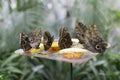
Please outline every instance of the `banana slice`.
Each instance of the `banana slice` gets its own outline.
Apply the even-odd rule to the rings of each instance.
[[[72,47],[74,48],[69,48],[63,49],[59,51],[58,50],[58,54],[73,53],[79,53],[79,52],[84,54],[88,54],[91,53],[91,52],[85,49],[80,48],[76,48]]]

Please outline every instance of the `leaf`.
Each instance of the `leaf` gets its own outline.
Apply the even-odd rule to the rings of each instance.
[[[15,67],[11,66],[7,68],[9,69],[8,70],[14,73],[17,73],[22,74],[22,71],[19,69]]]
[[[3,67],[13,60],[14,59],[20,55],[13,53],[10,57],[3,61],[3,64],[1,66]]]

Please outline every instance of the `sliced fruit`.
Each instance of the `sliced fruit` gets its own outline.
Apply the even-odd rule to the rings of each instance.
[[[77,52],[79,53],[80,52],[86,54],[92,53],[91,52],[85,49],[77,48],[65,48],[67,49],[63,49],[59,51],[58,50],[58,54],[59,54],[71,53],[69,54]]]
[[[61,50],[59,46],[58,45],[58,41],[54,41],[52,44],[52,45],[48,51],[51,52],[56,52],[60,50]]]
[[[79,52],[76,52],[72,53],[67,53],[63,54],[64,57],[69,59],[78,58],[82,57],[83,55],[83,53]]]

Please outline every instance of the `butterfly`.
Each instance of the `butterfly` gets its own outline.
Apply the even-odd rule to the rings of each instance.
[[[63,28],[60,28],[59,33],[59,37],[60,37],[58,41],[58,44],[61,49],[70,48],[72,44],[71,36],[70,35],[68,31],[65,27],[61,27]]]
[[[20,32],[20,42],[21,48],[25,51],[26,51],[32,48],[30,44],[30,42],[28,36],[28,35],[22,32],[21,34]]]
[[[79,43],[82,44],[83,44],[84,48],[85,48],[91,51],[97,53],[95,52],[99,53],[102,53],[106,50],[107,46],[107,44],[101,36],[100,33],[97,28],[96,25],[91,25],[87,27],[87,26],[80,22],[76,22],[75,29],[76,35],[79,40]]]
[[[41,30],[37,29],[32,32],[28,33],[23,33],[25,32],[20,33],[20,42],[21,48],[25,51],[30,50],[32,48],[37,48],[35,49],[39,48],[39,46],[41,42],[41,36],[42,38]]]
[[[45,31],[43,37],[43,39],[44,49],[47,50],[50,48],[54,40],[54,36],[51,36],[50,32],[49,31]]]

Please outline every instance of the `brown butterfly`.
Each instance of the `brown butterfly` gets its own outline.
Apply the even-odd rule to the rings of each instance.
[[[39,48],[39,47],[41,40],[41,36],[42,38],[41,34],[41,30],[37,29],[33,32],[31,32],[27,34],[28,33],[22,33],[24,32],[20,33],[20,40],[21,48],[25,51],[26,51],[32,48]]]
[[[45,31],[43,37],[43,39],[44,49],[47,50],[50,48],[54,39],[54,36],[50,36],[52,35],[48,32],[50,31]]]
[[[107,47],[107,43],[105,43],[105,42],[101,36],[100,33],[97,28],[96,25],[91,25],[87,27],[82,23],[81,22],[77,22],[75,28],[75,29],[77,36],[78,40],[79,38],[79,43],[83,44],[84,48],[85,48],[93,52],[103,53],[106,49]]]
[[[60,31],[59,35],[60,37],[58,43],[59,47],[62,49],[71,47],[72,43],[71,38],[69,32],[65,29],[67,28],[64,27],[60,28],[60,29],[59,33]]]
[[[28,36],[28,35],[22,32],[21,34],[20,32],[20,42],[21,48],[25,51],[26,51],[32,48],[30,44],[30,42]]]

